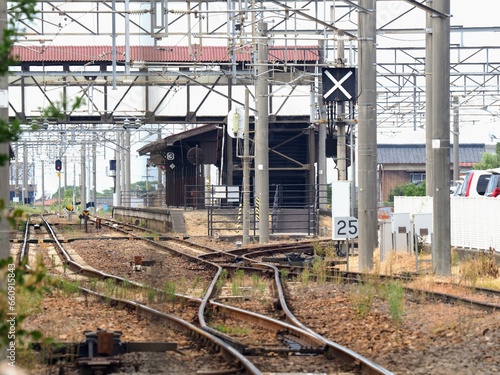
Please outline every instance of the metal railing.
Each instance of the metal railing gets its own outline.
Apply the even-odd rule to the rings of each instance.
[[[269,203],[272,208],[270,215],[270,233],[275,234],[294,234],[317,235],[319,231],[319,209],[321,200],[327,200],[323,202],[326,206],[330,200],[329,186],[309,185],[275,184],[269,187],[274,193]],[[214,236],[228,234],[237,235],[242,233],[242,190],[240,186],[234,186],[212,185],[208,187],[197,185],[187,185],[185,189],[185,209],[207,209],[208,219],[208,236]],[[259,220],[259,205],[250,192],[250,222],[249,227],[254,236],[258,232]]]

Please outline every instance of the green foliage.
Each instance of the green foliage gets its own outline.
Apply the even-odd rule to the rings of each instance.
[[[483,170],[500,167],[500,143],[497,143],[495,149],[495,154],[489,153],[488,152],[484,153],[483,153],[481,162],[478,163],[474,165],[474,169],[477,170]]]
[[[245,275],[244,270],[240,269],[236,270],[234,275],[232,279],[232,294],[235,296],[240,294],[240,288],[244,285],[244,281]]]
[[[176,300],[176,291],[177,287],[175,282],[171,281],[166,281],[163,289],[165,296],[168,301],[172,302]]]
[[[282,281],[286,281],[288,279],[289,271],[290,270],[285,269],[281,269],[280,272],[280,278]]]
[[[306,288],[309,286],[310,276],[310,269],[308,265],[307,264],[299,275],[299,279],[303,287]]]
[[[9,347],[12,343],[21,342],[25,339],[30,338],[38,341],[42,336],[41,332],[37,331],[27,331],[22,328],[22,324],[28,315],[37,309],[41,302],[43,289],[41,283],[45,276],[45,269],[41,263],[31,272],[28,274],[22,266],[15,266],[13,258],[9,258],[0,260],[0,277],[3,281],[0,290],[0,348],[5,347]],[[9,315],[15,311],[16,315]],[[15,321],[15,325],[10,323]]]
[[[400,322],[403,316],[404,310],[404,288],[401,282],[396,280],[397,281],[392,281],[387,284],[385,290],[385,296],[388,303],[389,310],[391,317],[393,321]]]
[[[19,30],[17,25],[21,22],[32,21],[36,12],[35,8],[37,1],[35,0],[21,0],[15,1],[16,0],[9,2],[9,11],[10,17],[8,17],[7,26],[3,29],[2,40],[0,43],[0,75],[3,76],[7,74],[10,66],[18,64],[15,56],[12,56],[11,51],[17,38]]]
[[[11,50],[14,45],[19,30],[17,25],[22,22],[31,21],[36,13],[35,8],[36,4],[36,0],[22,0],[9,2],[9,9],[10,17],[8,17],[7,24],[3,31],[0,43],[0,76],[8,75],[9,67],[17,64],[16,56],[12,56]],[[0,118],[0,143],[17,142],[22,131],[19,120],[17,119],[10,123]],[[8,154],[0,154],[0,167],[8,163],[10,158]]]
[[[145,191],[156,189],[158,183],[155,179],[155,181],[138,181],[131,184],[131,191],[134,192],[147,192]]]
[[[222,325],[223,324],[218,324],[218,325],[214,327],[217,331],[227,334],[240,335],[245,336],[251,334],[251,330],[245,327],[230,327]]]
[[[77,97],[68,103],[66,96],[61,96],[61,100],[50,102],[48,106],[44,108],[39,108],[41,115],[42,119],[56,119],[61,120],[65,119],[66,110],[69,105],[70,111],[73,111],[80,107],[86,103],[83,97]]]
[[[351,298],[354,309],[358,317],[364,317],[371,312],[376,292],[376,287],[372,282],[368,281],[369,282],[360,282],[357,290],[353,293]]]
[[[388,198],[388,203],[394,203],[394,196],[426,196],[426,186],[425,181],[421,181],[423,182],[418,185],[411,183],[395,186],[390,192]]]
[[[221,290],[228,277],[228,273],[226,269],[222,269],[218,279],[216,283],[216,290],[218,294]]]

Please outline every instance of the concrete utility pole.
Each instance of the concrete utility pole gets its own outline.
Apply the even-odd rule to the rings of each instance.
[[[378,245],[377,220],[377,148],[376,93],[376,0],[360,0],[359,5],[368,11],[359,11],[359,72],[358,91],[359,95],[358,108],[359,123],[358,128],[359,137],[358,142],[359,168],[358,172],[359,190],[359,207],[358,211],[359,231],[358,241],[359,251],[359,267],[361,272],[373,269],[373,251]]]
[[[8,209],[10,197],[9,172],[9,164],[7,161],[4,165],[0,166],[0,203],[3,203],[3,209]],[[0,219],[0,259],[7,259],[10,255],[9,232],[9,223],[1,214]],[[8,79],[7,75],[0,77],[0,119],[6,122],[9,122],[8,109]],[[3,31],[7,25],[7,1],[0,1],[0,31]],[[0,154],[9,155],[9,142],[0,143]],[[5,358],[6,351],[2,350],[0,357]],[[16,169],[16,182],[18,172]],[[3,282],[4,278],[0,281]]]
[[[257,69],[257,76],[255,88],[256,92],[256,104],[257,112],[255,138],[255,162],[256,198],[259,198],[259,243],[262,244],[268,243],[269,239],[269,171],[268,136],[268,109],[269,105],[268,100],[268,50],[267,27],[266,23],[261,22],[257,25],[261,37],[257,39],[258,46]]]
[[[432,116],[432,152],[433,198],[433,228],[434,232],[433,243],[433,270],[440,275],[451,275],[450,204],[449,186],[450,182],[450,49],[450,16],[433,16],[432,66],[432,84],[431,89],[433,93],[432,100],[433,111]],[[450,0],[433,0],[433,9],[446,15],[450,15]]]
[[[433,155],[432,148],[432,107],[433,109],[432,100],[433,95],[432,84],[432,45],[433,35],[432,31],[433,23],[433,19],[432,15],[429,11],[426,16],[426,55],[425,66],[426,90],[425,94],[426,98],[426,196],[433,196],[433,180],[432,176],[433,170],[432,165],[432,159]],[[427,6],[432,7],[433,0],[427,0]]]
[[[318,90],[317,103],[319,111],[318,126],[318,159],[317,163],[318,171],[319,199],[319,209],[326,211],[327,207],[327,183],[328,179],[326,155],[326,112],[323,99],[323,90],[322,75],[318,74],[319,77],[318,82]],[[324,48],[325,40],[321,38],[318,42],[319,52],[319,64],[325,64],[325,53]]]

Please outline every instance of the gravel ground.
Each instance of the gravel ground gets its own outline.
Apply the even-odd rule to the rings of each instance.
[[[291,309],[303,323],[324,336],[345,346],[386,367],[396,374],[470,375],[500,374],[500,312],[486,313],[463,306],[456,306],[438,302],[405,297],[403,306],[398,309],[402,314],[399,319],[392,318],[390,304],[373,292],[339,284],[306,284],[298,282],[289,284]],[[100,328],[124,331],[123,341],[157,340],[159,335],[165,340],[164,330],[152,323],[132,317],[96,304],[89,308],[81,296],[67,296],[63,303],[53,297],[45,298],[41,306],[29,322],[28,328],[42,329],[48,335],[60,340],[65,338],[73,340],[85,330]],[[162,374],[176,374],[175,365],[166,369],[160,365],[163,360],[151,360],[151,373]],[[142,362],[141,355],[131,355],[127,371],[131,371],[133,365]],[[95,249],[95,241],[88,241],[88,249]],[[206,238],[211,247],[216,247],[218,243]],[[31,374],[44,374],[35,369]],[[48,251],[46,243],[41,251]],[[262,301],[254,301],[259,304],[262,309]],[[140,241],[131,241],[138,246]]]
[[[291,306],[299,320],[315,331],[328,338],[363,355],[397,374],[469,375],[484,374],[500,374],[500,312],[488,313],[462,306],[405,298],[401,318],[396,320],[391,318],[390,307],[388,303],[376,297],[369,301],[370,291],[360,292],[357,287],[337,284],[319,285],[311,284],[305,287],[297,283],[289,287],[291,294]]]

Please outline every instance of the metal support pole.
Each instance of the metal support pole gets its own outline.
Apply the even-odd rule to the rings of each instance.
[[[243,168],[243,238],[242,242],[244,246],[250,242],[249,232],[250,224],[250,164],[249,141],[249,91],[247,87],[245,90],[245,105],[244,122],[243,137],[244,141]]]
[[[93,213],[96,214],[96,210],[97,188],[97,178],[96,180],[97,174],[97,165],[96,146],[97,138],[95,138],[93,143],[92,146],[92,181],[92,199],[94,206],[92,210]]]
[[[131,207],[131,158],[130,154],[131,142],[131,138],[130,129],[126,129],[125,132],[125,151],[124,149],[125,155],[125,190],[128,194],[125,205],[127,207]],[[146,196],[146,199],[149,200],[149,196]]]
[[[377,163],[376,98],[376,0],[360,0],[359,5],[368,10],[359,12],[359,69],[360,75],[358,91],[360,93],[358,105],[359,120],[358,131],[359,135],[358,142],[359,168],[358,173],[359,179],[359,208],[358,212],[359,228],[358,244],[359,252],[359,270],[364,271],[373,269],[373,252],[377,245],[377,173],[376,169]]]
[[[453,183],[459,179],[460,168],[459,163],[459,150],[460,146],[459,145],[459,100],[457,96],[454,96],[453,99]]]
[[[27,145],[25,142],[23,145],[23,167],[22,186],[23,184],[22,191],[22,204],[27,204],[27,198],[29,197],[28,188],[28,184],[27,180],[28,176],[28,152]]]
[[[121,149],[121,132],[116,132],[116,140],[117,146],[115,150],[116,169],[115,172],[115,193],[114,206],[121,206],[121,191],[122,187],[121,182],[122,167],[121,154],[122,150]]]
[[[433,94],[432,101],[433,108],[432,117],[432,145],[434,186],[433,213],[434,245],[435,257],[433,253],[433,269],[438,275],[451,275],[451,242],[450,233],[451,229],[450,210],[450,196],[449,192],[450,182],[450,21],[449,17],[439,17],[433,16],[432,68],[432,90]],[[433,8],[447,15],[450,14],[450,0],[433,0]]]
[[[82,158],[81,163],[81,174],[80,179],[81,179],[80,183],[81,189],[81,209],[82,211],[86,210],[87,197],[86,188],[86,152],[85,145],[82,145],[82,149],[81,154]]]
[[[59,171],[57,172],[58,180],[58,215],[61,216],[61,204],[62,206],[61,197],[61,172]]]
[[[337,158],[336,163],[338,171],[338,180],[343,181],[347,180],[346,145],[346,136],[345,113],[345,102],[336,102],[337,110],[337,118],[335,119],[337,123]],[[338,40],[337,49],[337,67],[341,68],[345,66],[344,61],[344,44],[343,40]]]
[[[42,213],[46,212],[45,211],[45,177],[44,166],[45,162],[42,158],[41,163],[41,185],[42,194],[41,198],[42,204]]]
[[[260,36],[258,42],[257,78],[255,87],[256,93],[256,104],[257,112],[255,136],[255,159],[256,195],[259,201],[259,243],[263,244],[268,243],[269,239],[269,177],[268,124],[268,83],[267,79],[268,75],[268,54],[267,23],[260,22],[258,25]]]
[[[433,124],[432,119],[433,107],[432,96],[433,98],[432,81],[432,45],[433,35],[432,14],[427,12],[426,19],[426,52],[425,67],[426,89],[425,93],[426,99],[426,171],[426,196],[433,196],[433,176],[432,159],[433,155],[432,148],[432,132]],[[433,0],[427,0],[427,6],[432,7]]]
[[[157,167],[158,183],[158,202],[160,206],[164,206],[166,203],[165,199],[163,198],[164,196],[164,191],[163,178],[164,172],[160,165]],[[161,128],[159,128],[158,131],[158,140],[162,140]]]
[[[121,170],[120,179],[122,196],[121,199],[121,205],[126,206],[127,197],[128,196],[126,195],[131,193],[125,189],[127,189],[126,184],[126,175],[127,171],[126,168],[125,145],[125,141],[124,132],[122,131],[118,134],[120,134],[120,156]]]

